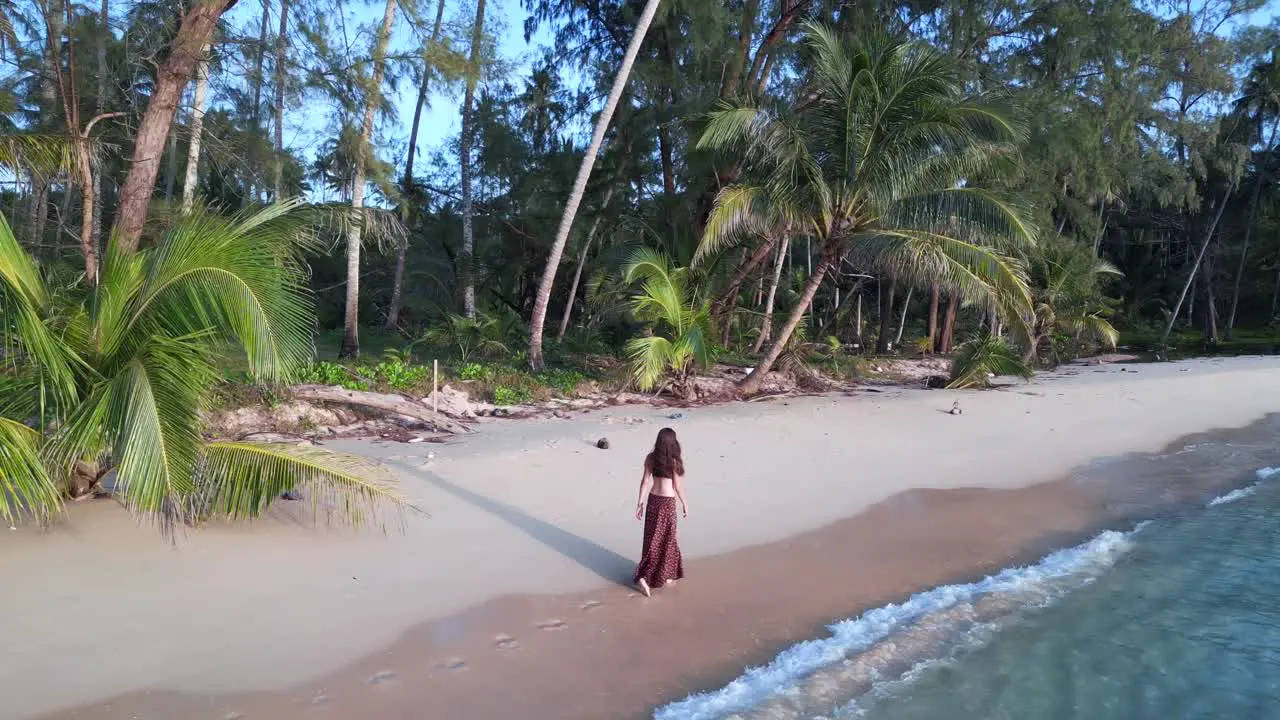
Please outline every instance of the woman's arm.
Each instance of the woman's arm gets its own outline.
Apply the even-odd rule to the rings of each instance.
[[[682,505],[684,518],[688,516],[688,504],[684,493],[683,480],[683,475],[677,474],[673,480],[673,487],[676,495]]]
[[[646,458],[643,468],[636,508],[636,515],[637,519],[642,519],[644,512],[644,501],[653,484],[648,458]]]

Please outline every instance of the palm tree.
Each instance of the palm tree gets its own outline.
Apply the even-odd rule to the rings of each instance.
[[[591,143],[584,157],[570,194],[540,282],[530,322],[530,341],[528,357],[531,368],[536,372],[544,369],[542,343],[546,314],[554,281],[576,213],[586,190],[586,185],[603,142],[604,136],[625,87],[633,65],[661,0],[647,0],[623,59],[604,107],[597,121]]]
[[[248,216],[221,219],[196,208],[150,249],[124,252],[115,242],[103,264],[98,284],[87,291],[51,289],[32,258],[22,250],[6,222],[0,217],[0,343],[6,368],[0,375],[0,516],[46,519],[58,512],[64,491],[77,496],[101,481],[130,510],[156,522],[167,533],[177,524],[218,516],[242,517],[260,514],[273,499],[296,485],[311,490],[316,506],[330,505],[356,523],[372,516],[382,503],[403,504],[388,478],[360,461],[332,453],[289,446],[241,442],[205,442],[201,435],[200,410],[206,406],[229,347],[241,351],[250,374],[262,382],[287,381],[312,356],[313,319],[301,257],[311,233],[289,205],[277,205]]]
[[[809,22],[805,27],[808,60],[806,89],[794,112],[727,103],[711,115],[697,147],[736,154],[744,160],[744,178],[720,191],[706,227],[698,255],[714,253],[746,228],[757,226],[760,215],[780,215],[796,230],[813,238],[820,255],[797,303],[758,367],[739,386],[744,395],[756,392],[804,316],[828,271],[847,258],[869,263],[902,280],[914,279],[955,287],[968,301],[999,305],[1012,323],[1025,322],[1032,304],[1024,276],[1010,252],[1032,241],[1033,231],[1011,204],[974,184],[1012,158],[1023,132],[999,97],[987,94],[965,95],[955,61],[920,43],[877,36],[860,45],[847,44],[827,27]]]
[[[1055,337],[1069,338],[1073,342],[1086,342],[1114,349],[1120,335],[1107,319],[1113,311],[1103,291],[1103,283],[1122,274],[1113,264],[1096,257],[1087,247],[1062,239],[1040,244],[1031,254],[1029,266],[1034,291],[1035,317],[1032,341],[1023,359],[1029,362],[1047,341],[1053,361],[1057,359],[1058,348],[1052,343]]]
[[[648,333],[627,342],[626,351],[632,362],[633,378],[640,390],[649,391],[665,376],[669,375],[679,394],[687,394],[686,380],[693,367],[708,368],[715,359],[711,339],[709,303],[692,295],[689,268],[672,268],[665,258],[655,250],[646,248],[637,251],[628,262],[625,274],[625,284],[643,282],[642,291],[632,299],[632,312],[635,317],[648,325]]]

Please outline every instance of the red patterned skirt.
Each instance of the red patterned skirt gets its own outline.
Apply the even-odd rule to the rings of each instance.
[[[682,558],[677,539],[677,498],[649,494],[644,523],[644,538],[642,556],[634,577],[634,583],[644,579],[651,588],[658,588],[670,581],[682,579],[684,575]]]

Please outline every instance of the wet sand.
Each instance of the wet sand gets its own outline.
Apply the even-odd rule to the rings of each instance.
[[[48,717],[136,718],[317,717],[634,717],[695,690],[714,688],[793,641],[821,634],[823,624],[945,582],[973,578],[1073,542],[1108,523],[1198,497],[1234,476],[1194,473],[1153,484],[1131,483],[1096,468],[1069,478],[1069,468],[1126,451],[1155,451],[1181,435],[1211,427],[1241,426],[1280,406],[1280,362],[1245,360],[1139,367],[1137,372],[1089,369],[1000,392],[960,395],[966,415],[946,416],[952,394],[923,392],[695,410],[677,426],[701,474],[691,469],[692,516],[682,530],[691,579],[645,600],[617,583],[628,576],[640,529],[626,522],[639,475],[630,468],[663,418],[654,411],[626,409],[611,418],[508,425],[464,446],[435,450],[448,458],[420,469],[403,446],[364,447],[428,482],[432,520],[412,520],[403,535],[373,538],[279,522],[199,531],[171,549],[106,507],[78,509],[65,526],[45,535],[23,531],[0,541],[0,572],[28,584],[0,597],[0,614],[59,626],[43,643],[31,625],[15,629],[6,645],[20,652],[0,664],[0,690],[19,701],[13,718],[80,706]],[[596,452],[585,444],[604,429],[620,453]],[[40,584],[39,566],[64,572]],[[92,656],[65,654],[77,646],[95,649]],[[95,595],[77,599],[73,587],[81,584]],[[65,668],[92,667],[86,680]],[[88,605],[96,612],[57,615]]]

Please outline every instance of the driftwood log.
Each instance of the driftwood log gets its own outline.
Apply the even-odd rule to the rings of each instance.
[[[348,390],[337,386],[315,385],[299,385],[291,388],[292,395],[299,400],[357,406],[411,418],[430,426],[434,431],[456,434],[465,434],[471,432],[470,428],[439,413],[433,411],[423,404],[400,395],[363,391]]]

